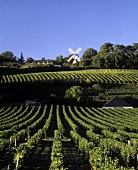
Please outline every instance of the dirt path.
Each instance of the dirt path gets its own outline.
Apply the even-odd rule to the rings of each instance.
[[[64,158],[63,163],[65,168],[68,168],[68,170],[90,170],[90,168],[88,162],[89,161],[84,160],[84,159],[83,155],[80,154],[77,149],[74,145],[72,141],[63,141],[62,143]]]
[[[0,170],[7,170],[8,167],[10,167],[13,160],[13,152],[12,154],[8,148],[4,151],[6,152],[2,155],[0,155]]]
[[[49,170],[49,169],[51,162],[51,158],[50,160],[51,155],[51,151],[52,141],[42,141],[41,144],[39,144],[35,151],[28,161],[26,163],[25,161],[25,166],[20,169],[24,170]]]

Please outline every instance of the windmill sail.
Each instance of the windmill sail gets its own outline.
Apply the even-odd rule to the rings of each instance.
[[[70,48],[68,50],[71,54],[75,54],[73,50]]]
[[[70,62],[73,58],[74,60],[75,55],[72,55],[67,61]]]
[[[79,47],[75,52],[75,54],[78,54],[82,49]]]

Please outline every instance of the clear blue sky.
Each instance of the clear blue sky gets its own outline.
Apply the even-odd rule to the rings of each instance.
[[[0,53],[7,51],[12,51],[15,56],[19,57],[22,51],[24,58],[31,57],[35,59],[41,59],[43,56],[47,59],[55,59],[58,55],[63,55],[64,57],[69,55],[68,48],[75,50],[79,47],[81,47],[80,57],[87,48],[93,48],[99,51],[101,45],[107,42],[110,42],[114,44],[121,44],[128,45],[133,43],[138,42],[138,0],[0,0]]]

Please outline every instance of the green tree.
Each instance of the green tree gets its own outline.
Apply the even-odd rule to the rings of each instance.
[[[135,54],[134,59],[134,68],[138,68],[138,43],[133,43],[133,45],[132,45],[134,48],[134,56]]]
[[[106,42],[108,43],[104,43],[100,48],[100,51],[99,52],[103,54],[112,52],[113,50],[113,44],[109,43],[111,42]]]
[[[93,93],[95,94],[99,94],[101,92],[102,88],[100,84],[93,84],[92,89]]]
[[[6,51],[0,54],[0,61],[1,63],[6,62],[12,62],[16,61],[16,57],[14,56],[13,52],[9,51]]]
[[[64,61],[63,57],[64,56],[61,55],[57,56],[55,60],[56,64],[63,65]]]
[[[127,69],[134,68],[138,68],[138,43],[133,43],[133,45],[129,45],[125,46],[122,44],[121,45],[119,44],[114,45],[109,42],[106,43],[105,43],[100,47],[100,51],[94,56],[92,62],[92,66],[98,68],[129,68]],[[81,65],[87,65],[85,60],[82,60],[81,63]]]
[[[85,67],[86,66],[90,66],[95,55],[97,55],[97,51],[95,49],[91,48],[88,48],[84,51],[82,59],[80,61],[79,66]]]
[[[20,58],[18,60],[19,63],[23,64],[24,60],[23,53],[21,52]]]
[[[111,63],[110,59],[112,58],[113,46],[114,45],[109,42],[105,43],[100,47],[100,51],[96,54],[98,55],[95,55],[93,59],[92,64],[93,67],[104,68],[110,68],[113,64],[113,58]],[[110,63],[110,67],[109,65]]]
[[[87,65],[87,60],[83,58],[82,57],[79,63],[79,66],[82,67],[86,67]]]
[[[118,68],[124,68],[124,61],[125,57],[124,53],[125,55],[125,50],[126,50],[124,45],[121,45],[118,44],[114,45],[113,51],[114,63],[115,66],[113,67]]]
[[[104,57],[104,68],[111,68],[109,69],[114,68],[115,68],[115,62],[113,53],[107,53]]]
[[[92,60],[93,59],[89,59],[81,58],[80,63],[79,61],[79,66],[82,67],[84,67],[91,66]]]
[[[97,55],[97,50],[96,50],[92,48],[88,48],[84,51],[83,56],[83,58],[86,59],[92,59],[93,56]]]
[[[105,61],[104,57],[102,57],[99,53],[93,58],[92,65],[93,67],[98,68],[104,68],[104,65]]]
[[[35,60],[31,57],[28,57],[27,60],[27,62],[31,63]]]
[[[79,102],[81,102],[83,98],[84,90],[82,87],[78,86],[74,86],[70,88],[66,91],[65,96],[67,98],[71,99],[75,99]]]
[[[133,43],[132,45],[137,52],[138,50],[138,43]]]
[[[43,62],[45,62],[45,57],[42,57],[41,60]]]
[[[126,49],[124,54],[125,56],[123,57],[125,57],[124,61],[125,65],[124,63],[125,67],[123,68],[133,68],[135,61],[134,47],[130,45],[126,46]]]

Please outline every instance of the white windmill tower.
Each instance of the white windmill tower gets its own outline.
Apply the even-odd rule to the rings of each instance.
[[[80,47],[74,52],[70,47],[68,50],[71,54],[72,56],[66,61],[70,62],[73,58],[73,61],[74,59],[73,64],[75,64],[80,61],[80,59],[78,55],[79,53],[82,49]]]

